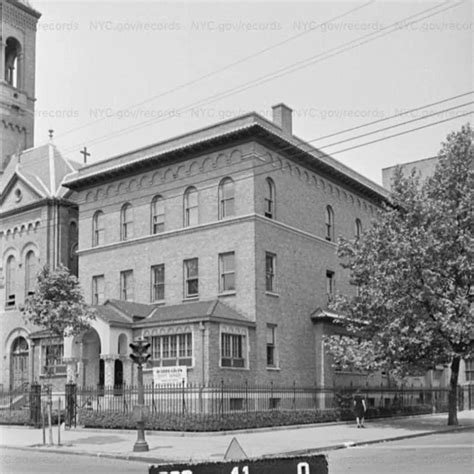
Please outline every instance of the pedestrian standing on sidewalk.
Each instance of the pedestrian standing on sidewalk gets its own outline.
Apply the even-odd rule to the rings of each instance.
[[[357,428],[365,428],[364,424],[364,420],[366,409],[366,403],[360,389],[355,392],[354,399],[354,410],[357,424]]]

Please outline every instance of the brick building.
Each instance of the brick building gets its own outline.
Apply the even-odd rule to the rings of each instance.
[[[35,48],[36,24],[40,16],[26,1],[2,0],[0,4],[0,13],[2,25],[0,43],[0,112],[1,116],[0,155],[0,389],[17,389],[34,380],[44,380],[47,368],[56,381],[64,381],[66,366],[61,362],[62,342],[49,339],[45,333],[26,323],[20,313],[19,308],[28,294],[33,290],[38,269],[45,264],[53,266],[62,263],[77,273],[77,206],[70,198],[72,192],[60,185],[65,175],[75,170],[75,164],[64,159],[52,143],[33,148],[35,86]],[[46,368],[46,357],[53,349],[57,349],[58,355],[52,367]]]
[[[322,347],[322,334],[334,331],[333,316],[326,311],[328,300],[337,292],[354,292],[334,253],[338,235],[353,238],[376,217],[380,203],[387,197],[387,191],[291,134],[291,110],[284,103],[273,107],[273,123],[253,113],[169,140],[87,166],[66,178],[64,185],[74,191],[79,210],[79,274],[87,301],[97,307],[99,316],[89,334],[65,342],[65,355],[70,377],[76,377],[80,384],[120,384],[133,379],[132,367],[128,357],[128,343],[139,335],[149,337],[152,344],[152,366],[157,367],[186,367],[187,379],[192,382],[239,381],[331,385],[335,382],[333,371]]]

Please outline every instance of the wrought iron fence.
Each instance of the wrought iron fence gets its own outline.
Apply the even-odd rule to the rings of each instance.
[[[185,384],[170,386],[144,385],[144,400],[152,415],[169,415],[178,416],[189,415],[216,419],[225,415],[243,413],[253,414],[269,412],[303,412],[309,410],[352,410],[352,402],[356,386],[345,387],[323,388],[315,386],[299,386],[295,384],[284,386],[274,384],[258,385],[245,383],[240,385],[232,385],[221,382],[216,384],[202,385]],[[138,390],[137,386],[96,387],[79,387],[68,383],[62,391],[51,393],[51,387],[41,386],[36,384],[11,391],[0,391],[0,412],[21,411],[24,417],[34,424],[38,424],[45,401],[48,396],[59,418],[63,417],[68,427],[75,425],[78,413],[84,410],[91,413],[132,413],[134,406],[138,404]],[[408,407],[431,407],[433,411],[442,411],[447,409],[449,394],[449,388],[420,388],[404,386],[392,387],[367,387],[360,387],[369,408],[379,411],[379,416],[385,413],[406,413]],[[474,385],[459,387],[458,398],[458,406],[460,410],[474,408]]]

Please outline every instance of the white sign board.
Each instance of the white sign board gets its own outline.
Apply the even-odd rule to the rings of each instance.
[[[182,385],[184,379],[184,384],[187,384],[187,366],[175,366],[171,367],[153,367],[153,381],[154,385],[173,386]]]

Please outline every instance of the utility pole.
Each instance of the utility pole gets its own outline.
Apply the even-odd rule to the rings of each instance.
[[[133,352],[130,356],[133,362],[137,364],[138,401],[138,405],[134,406],[134,417],[137,423],[137,439],[132,450],[135,452],[142,452],[149,451],[149,446],[145,439],[145,433],[144,428],[145,424],[145,420],[149,413],[148,406],[145,406],[144,399],[143,374],[143,367],[150,357],[148,350],[151,344],[141,337],[129,345]]]

